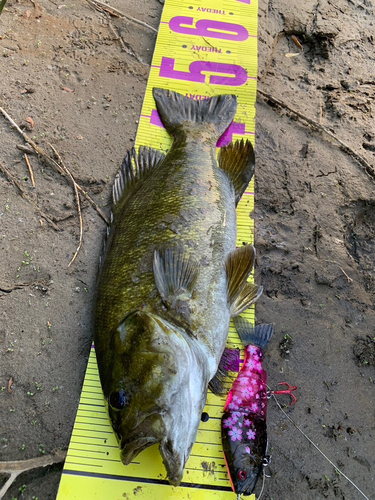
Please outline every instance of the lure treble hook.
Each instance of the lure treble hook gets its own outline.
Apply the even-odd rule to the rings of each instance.
[[[285,394],[290,395],[293,401],[292,402],[289,406],[293,406],[296,403],[297,399],[295,395],[294,396],[293,391],[297,390],[299,388],[296,386],[292,386],[288,383],[286,382],[283,382],[278,384],[279,385],[285,385],[289,388],[288,389],[275,391],[270,391],[270,395],[281,394]]]

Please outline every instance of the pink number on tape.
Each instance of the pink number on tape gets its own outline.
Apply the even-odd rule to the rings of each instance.
[[[180,80],[202,83],[206,83],[206,76],[209,76],[209,83],[213,85],[238,86],[244,85],[247,81],[248,76],[246,70],[242,67],[238,65],[213,62],[203,61],[195,61],[190,64],[188,72],[180,71],[174,69],[175,59],[164,57],[163,56],[159,75],[162,77]],[[201,73],[204,71],[211,73],[219,73],[231,76],[211,75],[206,75]]]
[[[169,26],[172,31],[177,33],[209,37],[219,39],[235,41],[246,41],[249,37],[248,30],[242,25],[212,20],[199,20],[193,28],[194,18],[182,16],[177,16],[170,19]],[[228,33],[223,33],[222,31],[230,32]]]

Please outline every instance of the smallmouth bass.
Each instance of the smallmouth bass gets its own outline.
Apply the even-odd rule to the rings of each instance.
[[[119,439],[122,461],[126,466],[145,448],[157,442],[171,484],[178,486],[197,434],[209,384],[213,387],[227,338],[230,319],[248,308],[262,294],[262,288],[246,282],[254,265],[255,249],[250,245],[236,249],[236,206],[254,172],[254,154],[250,141],[231,144],[221,149],[218,162],[216,158],[216,142],[233,120],[237,107],[236,96],[222,95],[201,101],[195,101],[171,91],[153,88],[153,93],[162,122],[175,140],[166,157],[159,151],[146,148],[128,153],[113,188],[113,205],[112,223],[99,273],[94,313],[94,338],[100,378],[113,428]]]

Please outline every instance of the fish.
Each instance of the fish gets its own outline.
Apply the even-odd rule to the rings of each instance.
[[[235,95],[219,95],[203,101],[195,101],[170,90],[154,88],[153,95],[160,118],[174,141],[167,154],[145,146],[128,151],[113,186],[113,209],[98,277],[94,307],[94,340],[100,380],[110,419],[121,449],[121,460],[125,466],[150,445],[157,444],[171,485],[180,485],[185,466],[196,438],[209,387],[213,387],[227,339],[230,320],[251,306],[262,293],[262,287],[247,281],[254,265],[255,249],[251,244],[236,249],[236,206],[254,173],[254,152],[250,141],[240,141],[223,146],[216,160],[216,143],[233,120],[238,105]]]
[[[245,348],[245,356],[243,365],[228,394],[221,421],[221,429],[223,450],[228,473],[233,491],[237,494],[237,498],[252,494],[264,466],[268,463],[267,448],[267,426],[266,422],[268,394],[267,385],[267,374],[262,365],[263,351],[274,334],[273,325],[269,324],[258,325],[254,328],[251,323],[242,317],[234,318],[234,323],[239,336]]]

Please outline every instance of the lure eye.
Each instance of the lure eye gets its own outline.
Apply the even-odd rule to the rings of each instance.
[[[246,472],[243,470],[239,470],[237,474],[238,479],[241,481],[242,481],[246,480],[247,476]]]
[[[109,399],[109,403],[112,408],[116,410],[122,410],[127,405],[128,401],[127,395],[123,389],[119,389],[121,390],[114,391],[110,394]]]

